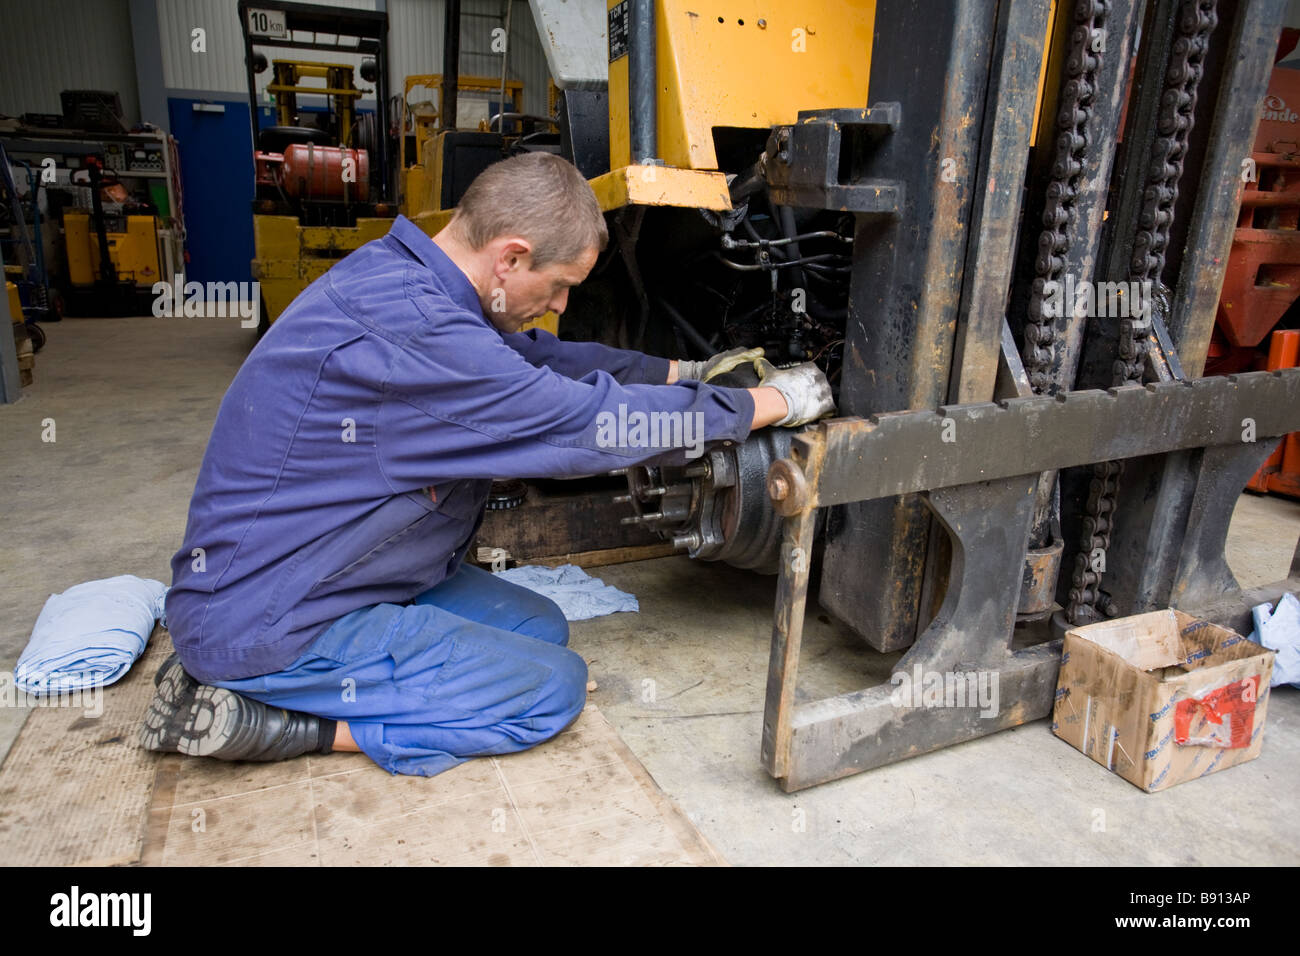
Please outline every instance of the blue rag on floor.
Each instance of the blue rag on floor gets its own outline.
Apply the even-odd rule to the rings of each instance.
[[[522,566],[495,573],[502,579],[544,595],[559,605],[568,621],[583,620],[621,611],[639,611],[639,604],[635,597],[586,574],[581,568],[570,563],[553,568],[538,566]]]
[[[15,668],[14,684],[29,694],[55,694],[111,684],[120,679],[143,651],[157,619],[162,617],[167,586],[155,580],[125,575],[80,584],[48,598],[39,616],[30,639]]]
[[[1254,607],[1252,612],[1255,628],[1249,639],[1276,652],[1271,682],[1272,688],[1287,683],[1300,688],[1300,603],[1295,594],[1285,592],[1275,607],[1266,603]]]

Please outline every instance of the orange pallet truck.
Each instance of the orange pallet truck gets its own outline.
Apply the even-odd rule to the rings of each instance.
[[[1300,497],[1300,433],[1291,433],[1285,437],[1274,452],[1248,483],[1247,489],[1261,493],[1271,492],[1294,497]],[[1281,330],[1272,333],[1266,369],[1271,370],[1300,366],[1300,330]]]

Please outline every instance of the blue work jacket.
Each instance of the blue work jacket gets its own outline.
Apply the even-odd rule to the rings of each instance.
[[[746,391],[689,382],[665,386],[669,360],[596,344],[562,341],[542,330],[503,334],[485,317],[470,280],[417,225],[400,216],[388,234],[350,254],[300,293],[249,355],[223,398],[199,472],[182,545],[172,560],[173,584],[166,600],[167,624],[184,667],[199,680],[237,679],[283,671],[333,622],[353,610],[381,603],[403,604],[457,571],[481,523],[491,479],[590,475],[674,455],[660,446],[611,441],[597,424],[665,411],[694,415],[708,441],[744,441],[752,423],[753,399]]]

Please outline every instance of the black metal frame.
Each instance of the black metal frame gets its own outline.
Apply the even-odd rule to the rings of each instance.
[[[238,8],[243,39],[253,141],[256,150],[260,132],[253,55],[255,47],[262,46],[309,50],[326,50],[374,56],[376,61],[376,143],[372,169],[379,171],[378,197],[370,202],[390,202],[393,193],[388,154],[388,56],[386,12],[290,2],[283,0],[239,0]],[[337,38],[335,43],[310,42],[253,37],[248,33],[248,9],[277,10],[286,13],[286,27],[292,35],[296,31],[328,34]],[[357,46],[344,46],[337,42],[344,37],[357,39]]]
[[[1027,645],[1015,622],[1024,582],[1055,508],[1052,490],[1059,472],[1066,487],[1091,463],[1129,459],[1119,494],[1118,527],[1107,557],[1106,579],[1121,614],[1171,606],[1241,629],[1251,602],[1277,596],[1300,580],[1300,548],[1289,580],[1243,594],[1222,554],[1233,504],[1275,438],[1300,428],[1300,370],[1178,382],[1182,368],[1198,375],[1214,315],[1239,184],[1240,157],[1248,155],[1282,17],[1282,0],[1218,1],[1220,24],[1202,83],[1206,104],[1192,132],[1198,175],[1184,179],[1180,208],[1187,244],[1169,259],[1165,282],[1180,292],[1166,330],[1157,322],[1150,336],[1156,384],[1028,398],[1015,340],[1021,334],[1047,163],[1029,162],[1023,235],[1014,235],[1029,151],[1029,119],[1043,53],[1044,6],[1032,0],[962,0],[939,8],[909,0],[881,0],[877,7],[871,81],[872,101],[897,102],[901,116],[846,183],[843,158],[822,139],[800,155],[801,200],[870,178],[897,181],[902,202],[899,217],[859,214],[840,408],[846,416],[806,430],[769,472],[768,489],[785,522],[763,732],[763,765],[791,791],[1040,718],[1049,712],[1059,664],[1059,632]],[[1147,160],[1141,133],[1151,91],[1134,89],[1123,152],[1116,148],[1141,0],[1107,0],[1105,46],[1077,215],[1071,222],[1068,268],[1082,280],[1112,280],[1106,249],[1122,249],[1121,227],[1134,221],[1141,167]],[[795,706],[795,685],[818,507],[827,509],[820,603],[881,651],[910,648],[894,669],[997,674],[1000,698],[992,715],[967,707],[928,708],[896,703],[890,683]],[[1106,349],[1107,328],[1071,311],[1057,325],[1056,371],[1067,390]],[[1154,76],[1169,52],[1159,29],[1176,5],[1156,0],[1138,55]],[[1069,78],[1059,53],[1071,30],[1063,25],[1050,46],[1044,130],[1053,129],[1056,77]],[[1062,506],[1065,540],[1078,539],[1078,506]],[[1051,132],[1039,132],[1037,157],[1051,153]],[[1016,246],[1022,250],[1014,274],[1007,262]],[[1041,585],[1051,595],[1055,569]]]

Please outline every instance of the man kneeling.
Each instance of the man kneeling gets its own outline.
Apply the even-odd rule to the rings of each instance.
[[[567,647],[568,625],[554,602],[464,562],[494,479],[594,475],[659,457],[666,448],[611,446],[600,425],[606,415],[672,412],[702,423],[703,439],[743,441],[754,427],[801,424],[833,411],[829,384],[813,364],[778,371],[762,361],[760,387],[742,390],[704,384],[712,371],[751,356],[737,349],[706,361],[681,362],[591,343],[563,342],[543,330],[518,331],[530,319],[565,308],[569,288],[583,282],[608,240],[594,193],[572,165],[549,153],[529,153],[501,161],[478,175],[448,226],[432,239],[402,216],[385,236],[347,256],[301,293],[253,350],[223,398],[201,467],[165,608],[177,654],[163,665],[140,738],[148,749],[239,760],[275,760],[312,752],[360,750],[390,772],[433,776],[473,756],[520,751],[559,734],[584,708],[587,682],[586,662]]]

